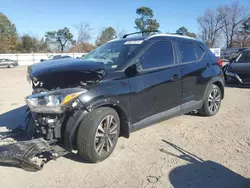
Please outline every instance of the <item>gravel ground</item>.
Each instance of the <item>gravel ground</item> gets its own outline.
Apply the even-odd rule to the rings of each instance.
[[[101,163],[95,164],[82,163],[76,155],[72,155],[47,163],[43,170],[38,172],[28,172],[21,169],[12,167],[0,166],[0,187],[38,188],[51,187],[57,188],[68,187],[73,188],[86,187],[106,187],[110,188],[125,187],[173,187],[177,188],[198,187],[220,188],[221,187],[250,187],[250,136],[250,89],[244,88],[227,87],[225,91],[225,98],[222,103],[221,109],[216,116],[207,118],[191,115],[184,115],[158,124],[134,133],[131,135],[130,139],[120,138],[117,146],[111,157]],[[24,101],[24,97],[30,94],[31,87],[26,80],[26,67],[19,67],[12,69],[0,69],[1,80],[0,85],[0,127],[2,130],[6,126],[12,128],[22,124],[25,113],[23,110]]]

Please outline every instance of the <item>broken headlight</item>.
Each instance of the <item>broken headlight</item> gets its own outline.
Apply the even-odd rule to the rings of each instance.
[[[32,112],[41,113],[63,113],[64,110],[68,103],[69,103],[87,90],[76,91],[76,90],[69,92],[70,90],[65,92],[65,90],[60,91],[48,92],[47,92],[36,94],[29,96],[26,98],[26,102]]]

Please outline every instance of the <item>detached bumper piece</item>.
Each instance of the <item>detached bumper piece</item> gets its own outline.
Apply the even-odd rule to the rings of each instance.
[[[4,163],[3,164],[16,166],[28,171],[37,171],[42,169],[44,164],[51,158],[50,156],[46,156],[51,149],[47,142],[41,138],[27,141],[22,141],[6,145],[0,146],[0,163]]]

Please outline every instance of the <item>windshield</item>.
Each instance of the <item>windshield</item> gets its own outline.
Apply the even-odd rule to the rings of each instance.
[[[250,51],[245,51],[243,52],[237,57],[236,62],[245,63],[250,63]]]
[[[113,70],[120,66],[120,65],[124,63],[124,62],[139,44],[143,42],[144,41],[140,41],[136,40],[138,41],[124,41],[108,42],[92,51],[82,58],[85,60],[89,60],[94,61],[103,62],[105,66],[105,69],[109,70]]]

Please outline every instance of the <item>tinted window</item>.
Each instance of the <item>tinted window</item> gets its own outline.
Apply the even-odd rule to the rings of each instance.
[[[173,59],[173,52],[171,43],[167,41],[157,41],[148,48],[140,58],[144,69],[148,69],[158,67],[169,65],[173,64],[174,60]]]
[[[245,63],[250,63],[250,51],[244,51],[246,52],[242,52],[237,59],[236,62]]]
[[[196,56],[194,46],[192,43],[183,42],[179,42],[181,43],[178,43],[180,52],[181,53],[181,57],[182,63],[190,62],[195,61],[196,61]]]
[[[198,60],[202,57],[205,52],[197,43],[195,46],[195,48],[197,57],[197,61]]]

